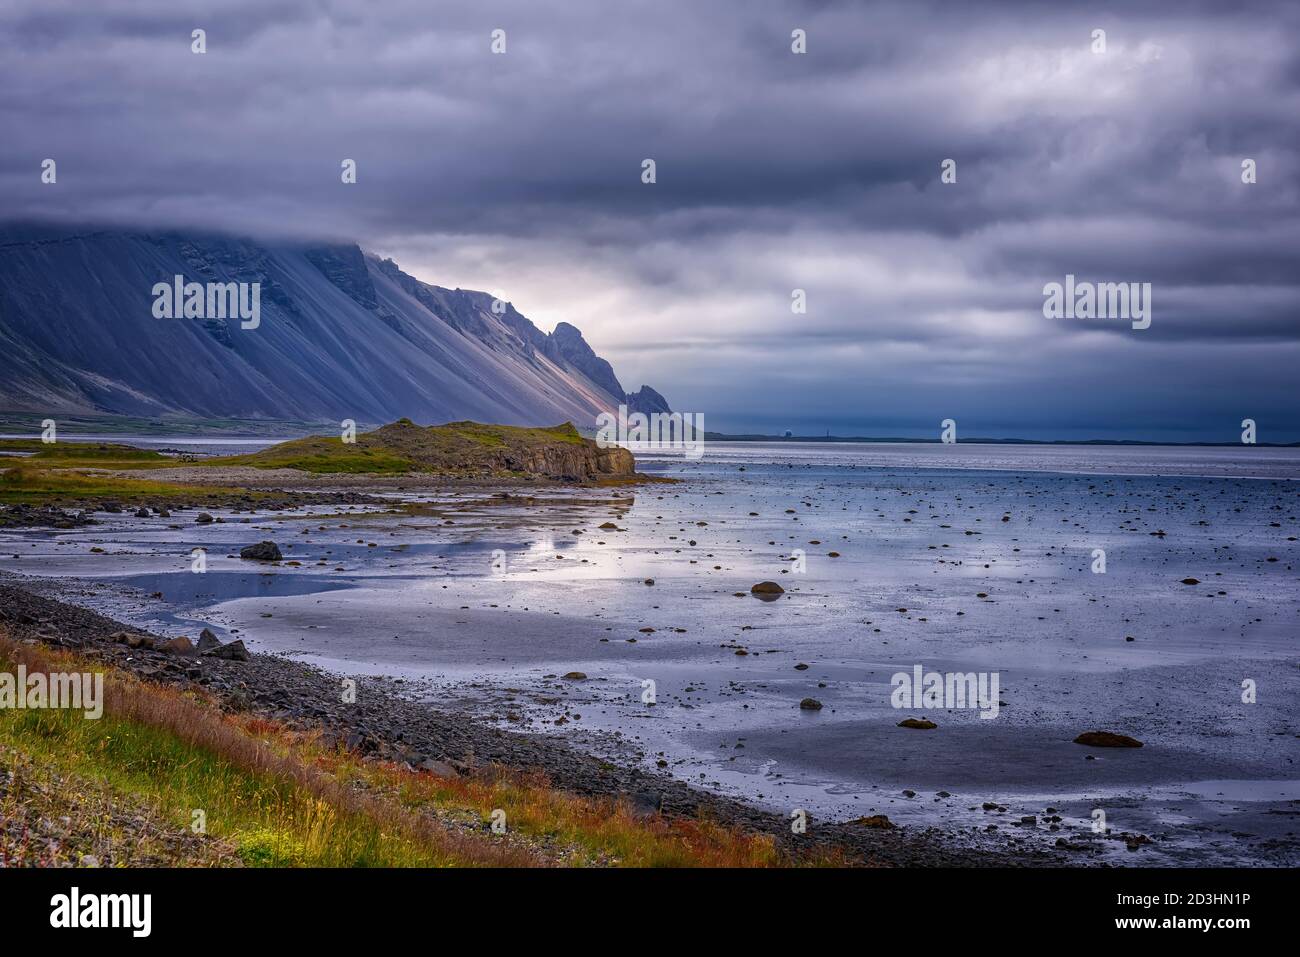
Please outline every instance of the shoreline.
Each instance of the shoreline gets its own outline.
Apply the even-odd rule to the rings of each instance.
[[[957,866],[962,867],[1082,866],[1092,859],[1083,846],[1073,851],[1018,848],[1003,838],[957,836],[936,828],[888,827],[809,819],[807,834],[794,836],[785,817],[738,800],[697,789],[677,779],[595,757],[556,739],[495,728],[464,712],[443,709],[403,696],[400,681],[358,678],[356,706],[339,703],[338,678],[318,668],[277,655],[252,652],[248,661],[180,657],[166,652],[130,647],[109,638],[116,633],[149,634],[83,607],[42,594],[8,576],[0,585],[0,631],[17,642],[29,641],[90,657],[154,683],[212,694],[224,710],[276,720],[300,730],[321,730],[324,740],[368,759],[395,761],[415,769],[433,769],[470,778],[505,771],[523,774],[541,772],[557,790],[588,797],[628,797],[635,807],[670,818],[702,819],[772,837],[793,862],[812,852],[837,852],[856,865],[895,867]]]
[[[904,773],[909,766],[893,765],[900,773],[894,774],[888,787],[910,800],[931,785],[957,792],[957,797],[937,789],[934,794],[951,799],[957,814],[955,818],[936,820],[933,816],[912,813],[901,806],[902,818],[878,830],[862,824],[844,823],[856,808],[844,802],[820,802],[810,795],[806,784],[793,780],[791,792],[801,790],[805,792],[786,807],[814,808],[822,817],[835,816],[839,823],[828,823],[825,819],[810,821],[810,835],[795,839],[789,835],[789,821],[775,803],[762,804],[765,794],[746,791],[750,778],[739,789],[734,779],[725,786],[719,786],[717,779],[706,785],[704,774],[700,774],[701,784],[694,784],[696,770],[707,770],[707,756],[701,764],[695,742],[687,739],[660,753],[659,768],[672,766],[673,772],[665,771],[661,774],[645,760],[649,751],[664,747],[663,739],[650,748],[641,742],[640,734],[634,728],[630,738],[638,742],[625,752],[609,752],[596,740],[577,733],[572,726],[563,735],[546,733],[538,724],[563,724],[568,712],[559,715],[560,719],[550,719],[568,706],[567,687],[554,715],[543,708],[516,707],[515,694],[551,706],[555,701],[542,701],[539,696],[555,697],[555,689],[566,687],[559,674],[577,665],[577,672],[592,671],[591,664],[596,664],[596,673],[609,661],[619,665],[634,659],[610,650],[624,645],[610,643],[611,626],[628,629],[630,648],[665,648],[667,657],[657,660],[671,671],[672,648],[662,636],[672,641],[674,634],[686,634],[689,629],[691,638],[676,639],[681,645],[700,644],[697,629],[707,618],[692,617],[679,606],[666,613],[659,612],[660,595],[665,595],[663,586],[673,580],[673,573],[655,575],[655,563],[676,562],[672,556],[680,555],[697,541],[686,541],[687,521],[700,517],[692,512],[689,498],[674,512],[650,503],[649,511],[641,516],[640,539],[610,545],[616,561],[622,562],[621,554],[635,555],[639,548],[651,563],[636,569],[611,565],[601,557],[599,548],[591,549],[590,546],[605,546],[607,542],[594,540],[609,536],[569,538],[605,528],[626,533],[627,528],[613,528],[625,522],[625,513],[637,501],[633,489],[625,492],[592,484],[506,480],[495,477],[449,479],[431,475],[318,475],[294,470],[291,474],[265,474],[266,470],[254,470],[253,478],[264,479],[276,488],[270,494],[250,489],[246,495],[231,495],[231,489],[213,492],[209,505],[216,514],[213,525],[199,525],[202,529],[216,526],[259,525],[258,532],[271,532],[271,523],[293,522],[289,528],[308,538],[300,542],[311,553],[291,552],[285,565],[286,574],[278,577],[288,590],[275,595],[292,601],[295,574],[310,576],[310,570],[295,571],[288,566],[311,564],[307,559],[319,559],[316,563],[325,572],[344,573],[344,565],[349,567],[341,580],[353,582],[353,588],[366,581],[366,558],[357,556],[339,557],[333,549],[363,545],[366,548],[378,548],[379,530],[361,533],[361,523],[373,518],[381,528],[386,519],[409,523],[400,516],[411,516],[417,524],[401,524],[389,527],[416,529],[426,526],[431,531],[443,525],[458,526],[452,535],[410,533],[417,555],[422,547],[432,559],[443,561],[463,546],[470,549],[466,554],[478,556],[474,560],[487,561],[485,550],[480,556],[475,541],[500,545],[512,555],[528,553],[522,543],[506,531],[538,524],[524,539],[550,543],[557,554],[562,549],[566,558],[578,558],[585,571],[588,559],[617,570],[610,580],[641,585],[642,574],[649,572],[645,585],[654,584],[650,579],[659,576],[659,587],[653,591],[637,587],[614,603],[619,614],[591,626],[589,631],[575,618],[547,633],[560,642],[553,660],[528,661],[534,665],[545,664],[539,669],[540,683],[528,684],[535,676],[493,673],[488,661],[498,660],[490,656],[515,654],[518,643],[513,641],[514,632],[505,622],[514,620],[512,616],[489,622],[487,618],[496,614],[515,616],[519,611],[496,611],[501,601],[501,608],[510,608],[513,597],[504,593],[493,594],[491,581],[486,581],[487,595],[472,593],[476,585],[464,582],[478,582],[476,575],[468,578],[452,575],[444,579],[451,584],[455,598],[448,598],[436,610],[440,625],[468,625],[461,618],[477,620],[462,632],[458,628],[447,631],[448,638],[454,632],[468,636],[447,649],[452,657],[423,658],[424,670],[455,672],[458,653],[461,666],[471,663],[488,670],[476,674],[462,666],[460,678],[449,678],[453,693],[450,703],[413,700],[413,695],[425,692],[450,676],[433,677],[433,683],[423,688],[416,687],[423,678],[412,681],[412,674],[398,665],[402,655],[422,655],[423,651],[409,642],[406,645],[387,643],[406,639],[407,626],[424,619],[426,628],[429,615],[417,614],[389,632],[390,617],[383,601],[374,594],[361,600],[359,610],[349,610],[347,616],[333,617],[342,611],[335,599],[332,612],[326,612],[326,619],[342,626],[338,634],[357,647],[382,644],[390,657],[373,658],[373,667],[381,677],[367,677],[366,671],[348,667],[347,655],[333,656],[319,646],[304,659],[281,639],[269,621],[259,628],[258,620],[272,618],[270,614],[257,613],[275,611],[276,626],[287,619],[273,606],[245,608],[243,615],[231,621],[241,626],[230,630],[239,637],[251,637],[254,648],[264,649],[255,658],[257,666],[214,665],[213,676],[227,706],[274,719],[278,713],[326,730],[332,740],[346,746],[350,740],[356,745],[356,752],[369,758],[395,759],[408,766],[419,767],[424,761],[433,761],[440,766],[460,768],[460,773],[481,773],[495,765],[520,773],[539,772],[549,775],[556,787],[575,793],[605,797],[632,796],[645,805],[662,805],[667,815],[686,820],[702,814],[781,841],[782,852],[801,853],[804,848],[825,848],[872,863],[892,866],[1011,866],[1011,865],[1047,865],[1048,866],[1120,865],[1177,866],[1176,860],[1152,861],[1148,853],[1134,856],[1124,853],[1124,836],[1143,838],[1141,831],[1151,829],[1156,819],[1149,814],[1136,821],[1130,816],[1125,825],[1137,829],[1130,835],[1127,831],[1095,838],[1088,833],[1086,815],[1062,810],[1067,822],[1058,826],[1050,823],[1062,819],[1054,816],[1062,801],[1072,801],[1077,799],[1043,790],[1037,793],[1032,786],[1019,792],[991,788],[982,797],[977,792],[990,784],[986,780],[973,794],[913,767],[912,773]],[[142,620],[134,607],[128,607],[141,597],[161,598],[163,589],[172,597],[172,591],[159,584],[124,585],[107,580],[87,570],[53,577],[0,576],[0,584],[11,582],[27,595],[20,603],[34,602],[31,617],[37,621],[57,619],[76,627],[76,616],[95,613],[82,609],[49,611],[57,600],[84,602],[127,621],[136,621],[169,637],[179,630],[192,637],[204,624],[220,631],[226,616],[201,610],[201,604],[188,609],[174,599],[168,603],[168,616],[176,618],[171,623],[146,613]],[[166,515],[156,511],[143,522],[132,521],[130,515],[135,505],[125,506],[127,499],[116,499],[122,507],[109,510],[109,514],[90,521],[107,521],[103,534],[108,538],[92,539],[84,544],[106,546],[120,536],[128,549],[121,554],[142,565],[131,577],[174,573],[152,567],[146,557],[155,549],[149,536],[144,541],[146,548],[138,552],[131,543],[137,527],[161,533],[168,542],[173,535],[188,546],[206,540],[190,529],[207,517],[195,518],[196,500],[202,501],[208,490],[191,487],[184,503],[170,505],[173,511],[188,514]],[[761,547],[763,538],[795,538],[788,529],[766,531],[760,522],[752,533],[754,542],[720,540],[720,536],[734,535],[733,531],[719,527],[719,532],[697,531],[693,526],[689,532],[707,543],[701,545],[700,558],[705,557],[707,549],[726,549],[715,559],[711,552],[707,557],[727,566],[716,582],[706,568],[703,578],[691,576],[691,584],[677,584],[681,597],[742,595],[733,591],[733,584],[751,581],[758,570],[744,556],[752,553],[754,544]],[[927,598],[914,593],[914,574],[902,573],[897,582],[881,581],[879,571],[873,573],[874,588],[880,592],[874,601],[888,610],[900,602],[908,607],[896,611],[900,613],[910,610],[909,618],[900,620],[901,628],[912,627],[900,635],[899,626],[887,626],[895,643],[910,638],[914,643],[925,637],[913,620],[917,610],[911,606],[921,604],[921,617],[914,620],[923,624],[932,618],[958,623],[951,615],[973,612],[974,608],[960,605],[960,592],[949,596],[951,607],[944,605],[945,595]],[[962,531],[963,523],[951,526],[954,515],[944,514],[942,505],[930,505],[932,531],[927,534],[938,537],[927,541],[938,541],[947,537],[959,551],[949,553],[948,560],[934,567],[961,566],[963,557],[969,561],[990,550],[976,538],[966,543],[965,536],[995,534],[1009,522],[1013,507],[996,500],[987,503],[990,506],[1002,506],[1005,511],[1001,524],[984,529],[963,518],[973,531]],[[913,756],[909,753],[913,740],[909,738],[903,750],[890,750],[895,744],[874,734],[866,725],[828,728],[818,739],[822,764],[817,770],[825,770],[832,780],[840,769],[836,763],[848,749],[836,743],[838,733],[863,733],[874,745],[868,751],[873,761],[887,765]],[[777,491],[768,501],[745,500],[730,505],[741,510],[756,509],[776,517],[783,526],[781,507],[803,503],[803,512],[790,521],[812,520],[817,507],[836,504],[821,489],[806,490],[802,496]],[[340,678],[354,677],[361,683],[368,698],[382,703],[361,716],[345,714],[336,708],[321,709],[321,703],[336,694]],[[151,669],[145,676],[168,685],[203,687],[207,661],[200,661],[194,668],[181,667],[180,672],[167,666],[179,663],[165,656],[154,656],[144,667]],[[749,754],[755,753],[755,743],[779,760],[797,763],[798,745],[782,741],[783,727],[760,727],[751,741],[733,747],[750,747]],[[534,573],[531,594],[526,584],[521,602],[528,613],[530,599],[541,606],[533,614],[561,614],[563,607],[537,600],[545,591],[546,574],[537,559],[523,559],[520,570]],[[814,662],[814,669],[827,669],[824,674],[813,674],[841,688],[834,657],[824,665],[814,659],[827,657],[827,650],[840,647],[838,641],[821,648],[821,655],[776,640],[777,647],[758,650],[793,655]],[[769,701],[781,706],[781,695],[789,681],[778,669],[749,670],[743,680],[756,689],[767,689],[769,681],[775,692],[764,692]],[[678,484],[671,494],[675,498],[693,495],[701,503],[713,504],[713,499],[704,496],[722,494],[715,486],[719,476],[694,480],[691,477],[667,480]],[[612,727],[627,730],[628,726],[617,714],[600,727],[601,717],[587,712],[599,709],[603,715],[605,705],[618,703],[611,698],[590,695],[580,702],[584,716],[597,721],[593,734],[607,734]],[[915,490],[910,487],[873,488],[870,501],[880,501],[881,519],[892,506],[884,503],[914,504],[907,499]],[[909,527],[897,524],[899,531],[886,540],[896,543],[893,565],[903,573],[910,566],[906,565],[908,553],[916,550],[903,530]],[[736,689],[722,683],[731,674],[718,670],[719,662],[713,662],[711,690],[700,693],[715,701],[732,697]],[[733,649],[737,655],[746,644],[744,633],[754,629],[744,626],[731,641],[717,646],[724,650],[712,654],[729,669]],[[427,561],[422,569],[420,559],[397,559],[411,543],[397,543],[384,556],[393,555],[392,562],[405,560],[421,581],[429,577]],[[220,683],[231,669],[254,674],[256,681],[242,690],[227,688]],[[1013,596],[1008,593],[977,606],[991,610],[980,614],[991,616],[981,632],[998,628],[997,605]],[[1032,527],[1034,515],[1030,510],[1031,495],[1022,503],[1014,504],[1016,526]],[[212,548],[226,551],[225,559],[237,558],[238,544],[230,544],[232,532],[218,533]],[[697,692],[690,682],[675,688],[670,679],[667,693],[682,694],[683,707],[692,707],[702,699],[683,697]],[[794,587],[791,595],[827,608],[827,598],[819,593],[802,595],[800,587]],[[749,733],[725,722],[716,725],[729,740],[734,732],[739,741],[746,741]],[[633,629],[654,633],[657,625],[662,640],[646,644],[646,635],[639,646]],[[870,633],[865,629],[861,635],[871,643],[865,646],[884,654],[887,642],[870,641],[871,635],[880,633],[880,626]],[[800,625],[798,608],[780,620],[780,628],[791,629]],[[112,630],[140,631],[107,617],[96,626],[102,631],[111,624]],[[121,650],[91,641],[92,650],[115,659]],[[269,571],[269,566],[238,566],[243,570],[239,574],[262,575]],[[527,725],[503,726],[501,713],[512,722],[520,719],[509,713],[523,711]],[[1036,820],[1037,841],[1024,841],[1028,834],[1020,825]],[[1088,719],[1086,712],[1068,718],[1081,728],[1098,724]],[[800,539],[807,535],[826,535],[829,529],[815,527],[797,533]],[[198,474],[224,483],[231,477],[214,475],[211,470],[200,469]],[[974,518],[974,522],[1004,514],[998,507]],[[921,482],[917,489],[934,500],[937,490]],[[311,528],[316,522],[344,520],[327,534],[324,524]],[[347,507],[336,513],[328,511],[330,504],[360,506],[357,512]],[[584,638],[599,642],[593,643],[590,657],[583,657]],[[1174,811],[1193,799],[1184,794],[1181,800],[1169,802]],[[1027,475],[1024,481],[1041,485],[1055,481]],[[382,582],[390,570],[400,566],[384,561],[385,571],[375,577]],[[1051,744],[1040,740],[1040,749],[1032,753],[1040,760]],[[1147,530],[1146,522],[1141,528],[1120,528],[1119,531],[1135,535]],[[1015,526],[1000,533],[1019,543]],[[423,737],[413,743],[408,726],[419,729]],[[706,626],[702,632],[706,644],[711,645],[713,630]],[[892,813],[893,798],[887,807],[873,801],[876,809]],[[92,511],[106,511],[102,506],[108,503],[92,500]],[[327,509],[324,513],[301,509],[302,506],[320,506]],[[1008,747],[1020,747],[1009,736],[1000,743]],[[737,628],[749,619],[743,615],[730,624]],[[1027,569],[1015,574],[1029,578],[1032,584],[1033,572]],[[1160,756],[1160,748],[1149,748],[1144,755]],[[448,574],[446,566],[433,565],[440,576]],[[608,611],[605,598],[596,603],[602,613]],[[683,765],[695,764],[690,774],[681,774]],[[233,599],[252,598],[252,594],[235,593]],[[352,537],[358,533],[375,541],[367,542]],[[560,506],[553,516],[546,515],[550,506]],[[827,701],[832,715],[836,711],[836,701]],[[1158,517],[1149,518],[1152,528],[1161,523]],[[141,475],[158,474],[159,470],[141,470]],[[527,696],[517,687],[521,682],[529,689]],[[358,530],[341,533],[336,530],[352,526]],[[309,616],[298,621],[298,627],[313,620]],[[458,684],[470,691],[462,696],[456,687]],[[1009,582],[994,582],[1004,592]],[[865,626],[881,625],[883,622],[867,620]],[[871,814],[856,821],[876,818],[884,815]],[[1054,847],[1049,842],[1058,838],[1064,843]],[[3,601],[0,600],[0,624],[3,623]],[[505,515],[497,514],[497,506],[505,506]],[[852,568],[847,562],[837,563],[838,568]],[[665,597],[677,597],[678,591],[668,591]],[[91,553],[105,551],[100,547],[89,548]],[[1203,753],[1208,761],[1213,756],[1209,749]],[[90,592],[98,592],[95,599],[85,598]],[[710,523],[698,521],[697,526],[702,529]],[[382,663],[385,660],[394,662],[393,669]],[[1022,598],[1029,596],[1033,589],[1025,589]],[[1227,585],[1234,595],[1240,594],[1232,585]],[[1163,550],[1163,540],[1152,542]],[[1008,815],[1006,805],[1017,805]],[[526,659],[512,660],[516,667]],[[489,644],[500,645],[488,653]],[[901,521],[912,522],[911,513]],[[1174,847],[1174,855],[1186,853]],[[612,732],[614,739],[620,735],[619,729]],[[1117,475],[1110,478],[1118,488]],[[225,517],[219,509],[230,508]],[[762,661],[765,658],[749,658],[748,661]],[[950,546],[946,542],[931,549]],[[759,631],[748,637],[757,640]],[[615,519],[601,524],[601,518]],[[727,526],[725,519],[715,524]],[[1053,740],[1069,740],[1059,735]],[[730,742],[722,746],[734,750]],[[961,805],[972,814],[962,813]],[[1073,640],[1072,633],[1062,640]],[[132,657],[132,668],[139,663]],[[1082,649],[1085,653],[1101,649]],[[697,560],[690,560],[689,565],[697,565]],[[578,511],[566,510],[568,507],[577,507]],[[67,527],[53,522],[55,528]],[[466,755],[476,756],[467,762]],[[650,514],[662,510],[664,515]],[[1139,644],[1147,638],[1141,634]],[[774,546],[776,541],[769,541],[767,545]],[[554,674],[541,674],[542,669]]]

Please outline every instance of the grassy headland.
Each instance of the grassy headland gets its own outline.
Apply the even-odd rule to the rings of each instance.
[[[224,496],[248,494],[239,481],[239,469],[278,470],[289,469],[316,476],[418,476],[439,479],[500,479],[619,484],[638,479],[631,454],[620,448],[601,449],[569,423],[549,428],[527,428],[462,421],[426,428],[404,419],[346,441],[339,436],[312,436],[283,442],[251,454],[184,459],[119,443],[64,441],[46,445],[36,439],[0,440],[0,472],[0,504],[35,506],[89,504],[108,499],[132,503],[161,503],[196,500],[199,474],[206,472],[198,501],[213,501]],[[154,481],[138,473],[175,469],[202,470],[185,474],[169,471]],[[206,475],[219,478],[215,488]],[[231,471],[227,486],[223,470]]]
[[[100,863],[216,866],[771,866],[787,862],[770,838],[704,821],[638,816],[623,802],[575,795],[553,789],[542,776],[513,774],[498,768],[478,776],[440,775],[322,745],[321,735],[248,714],[227,714],[206,694],[159,686],[78,655],[15,642],[0,634],[0,671],[97,672],[105,674],[103,718],[91,720],[71,710],[0,710],[0,751],[9,770],[0,781],[0,863],[19,864]],[[489,824],[495,810],[504,812],[508,832],[494,835]]]

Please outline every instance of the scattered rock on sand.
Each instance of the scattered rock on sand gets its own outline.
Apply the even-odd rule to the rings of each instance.
[[[816,699],[809,697],[803,699],[799,704],[800,709],[817,711],[823,709],[823,704]]]
[[[211,523],[214,521],[213,516],[205,512],[198,515],[195,519],[196,523],[203,524]]]
[[[937,724],[926,719],[908,718],[898,723],[898,727],[926,730],[937,728]]]
[[[1089,731],[1081,734],[1074,739],[1074,743],[1097,747],[1126,748],[1142,748],[1143,743],[1131,737],[1107,731]]]
[[[871,828],[890,829],[897,827],[888,818],[886,815],[880,814],[859,818],[849,823]]]
[[[204,653],[205,656],[234,661],[249,661],[249,654],[242,640],[236,640],[219,646]]]
[[[264,541],[245,547],[240,550],[240,557],[247,560],[270,561],[282,561],[282,555],[276,543],[269,541]]]
[[[751,593],[762,600],[770,601],[775,600],[786,591],[778,583],[771,581],[764,581],[754,584],[751,588]]]
[[[587,675],[585,673],[578,671],[572,671],[562,676],[566,680],[582,681],[587,679]]]
[[[1201,584],[1199,580],[1193,577],[1189,577],[1181,580],[1181,583],[1187,585],[1194,585]]]

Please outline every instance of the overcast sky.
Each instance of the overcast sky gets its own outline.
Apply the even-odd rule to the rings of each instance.
[[[547,330],[563,319],[577,325],[630,389],[651,383],[680,411],[703,412],[709,429],[936,436],[941,418],[957,419],[959,435],[1237,440],[1243,417],[1258,420],[1260,440],[1300,440],[1300,119],[1300,4],[1121,3],[1077,10],[1073,4],[543,0],[457,2],[292,0],[192,3],[181,0],[0,0],[0,212],[5,218],[56,219],[355,240],[429,282],[495,292]],[[1042,287],[1070,273],[1082,280],[1152,283],[1152,325],[1140,331],[1121,319],[1045,319]],[[57,187],[39,184],[44,157],[58,160]],[[357,160],[358,183],[340,183],[342,159]],[[657,161],[657,183],[641,183],[644,158]],[[207,53],[191,53],[193,29],[206,30]],[[794,288],[806,290],[807,313],[790,311]],[[806,30],[807,53],[791,52],[793,29]],[[956,160],[956,183],[941,182],[941,162]],[[1242,183],[1242,160],[1255,160],[1257,183]],[[491,52],[494,29],[505,30],[506,53]],[[1105,53],[1093,52],[1096,29],[1105,30]]]

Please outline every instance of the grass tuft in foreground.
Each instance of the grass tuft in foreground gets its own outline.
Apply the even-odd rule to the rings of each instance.
[[[321,747],[319,732],[297,732],[267,719],[225,713],[203,695],[159,687],[75,656],[0,638],[0,671],[13,672],[20,662],[32,671],[104,671],[105,713],[99,721],[65,710],[0,710],[0,755],[15,772],[0,778],[0,821],[38,823],[0,827],[0,863],[55,863],[59,853],[31,837],[47,821],[67,818],[68,846],[89,847],[112,863],[274,866],[476,866],[595,865],[754,867],[787,863],[771,838],[707,822],[637,817],[622,803],[573,795],[551,788],[542,776],[518,776],[496,769],[475,777],[442,777]],[[492,835],[487,825],[495,808],[505,811],[508,834]],[[206,835],[194,837],[195,812],[201,812]],[[135,809],[107,817],[94,808]],[[843,863],[826,858],[809,863]]]

